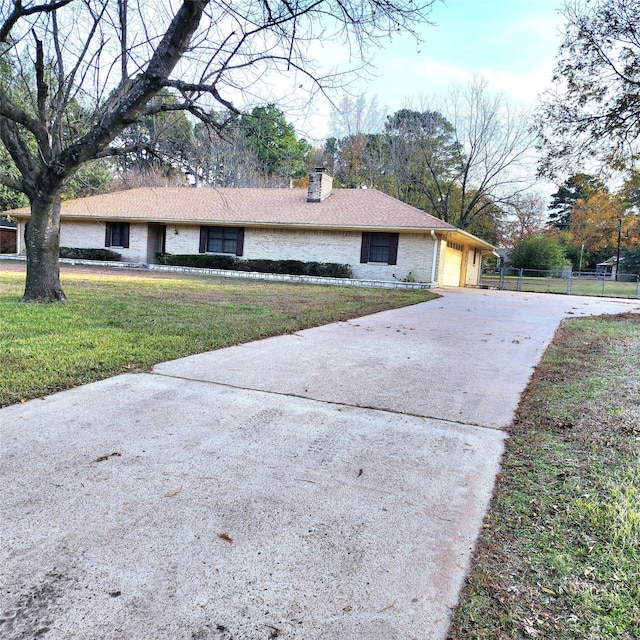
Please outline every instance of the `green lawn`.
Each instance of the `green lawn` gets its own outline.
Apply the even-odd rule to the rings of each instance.
[[[449,633],[449,640],[475,639],[494,640],[539,639],[636,640],[640,637],[640,314],[564,320],[523,397],[510,434],[490,512],[485,522],[472,569]]]
[[[0,267],[0,407],[129,371],[144,370],[159,362],[197,353],[433,299],[437,295],[425,290],[397,290],[290,284],[194,277],[166,277],[108,271],[93,276],[63,271],[62,284],[69,301],[63,304],[22,304],[18,302],[24,287],[24,274],[3,271]]]

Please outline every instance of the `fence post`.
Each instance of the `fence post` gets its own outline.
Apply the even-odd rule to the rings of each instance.
[[[499,283],[498,287],[500,291],[504,289],[504,272],[505,268],[503,265],[500,270]]]
[[[640,274],[637,279],[637,283],[636,296],[638,298],[640,298]]]
[[[519,272],[517,288],[518,291],[522,291],[523,279],[523,273],[524,269],[522,268],[520,268]]]
[[[567,284],[567,289],[566,293],[571,295],[572,287],[572,269],[568,269]]]

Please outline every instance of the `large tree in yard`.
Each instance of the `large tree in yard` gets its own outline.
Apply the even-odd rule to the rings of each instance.
[[[537,118],[537,127],[541,143],[546,152],[546,157],[541,170],[548,175],[562,174],[567,166],[576,166],[585,160],[592,166],[595,161],[617,169],[628,167],[638,157],[640,129],[640,3],[636,0],[579,0],[565,3],[564,14],[567,21],[564,40],[561,46],[554,78],[558,88],[547,93]]]
[[[471,232],[475,221],[485,218],[487,214],[509,206],[531,186],[528,169],[533,140],[526,113],[510,108],[501,95],[491,95],[486,81],[479,77],[467,86],[454,88],[442,108],[430,109],[420,112],[404,109],[388,118],[385,128],[391,151],[390,171],[396,173],[399,183],[404,182],[426,199],[428,211],[439,218]]]
[[[97,159],[140,151],[140,146],[151,143],[122,134],[151,115],[183,110],[206,122],[215,105],[238,112],[234,104],[246,89],[275,73],[285,74],[298,85],[325,89],[331,80],[312,57],[311,45],[319,40],[356,43],[361,52],[397,30],[412,32],[415,24],[425,21],[433,0],[283,0],[240,0],[232,3],[209,0],[156,0],[149,2],[120,0],[3,0],[0,7],[0,139],[12,162],[7,172],[0,168],[0,184],[27,195],[32,215],[26,232],[27,276],[23,300],[64,300],[58,267],[60,196],[69,181],[83,165]],[[172,99],[151,99],[171,93]],[[215,128],[219,123],[214,119],[209,123]]]

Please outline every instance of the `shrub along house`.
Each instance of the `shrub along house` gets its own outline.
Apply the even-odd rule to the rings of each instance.
[[[460,286],[478,283],[482,256],[494,253],[494,246],[377,190],[359,189],[332,189],[332,178],[321,169],[309,174],[309,189],[245,188],[140,188],[66,201],[61,208],[60,246],[64,247],[97,249],[106,248],[117,252],[128,263],[158,263],[158,254],[219,254],[257,260],[289,260],[349,264],[354,278],[368,280],[413,280],[437,285]],[[24,253],[24,225],[28,222],[29,209],[12,210],[11,215],[18,223],[18,253]]]

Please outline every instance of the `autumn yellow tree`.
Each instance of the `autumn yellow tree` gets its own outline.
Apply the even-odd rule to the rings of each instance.
[[[586,198],[577,200],[571,214],[571,233],[576,246],[584,245],[585,252],[595,253],[606,248],[613,249],[617,247],[619,229],[621,245],[624,249],[638,243],[638,216],[634,209],[626,209],[618,196],[603,191],[599,191]]]

